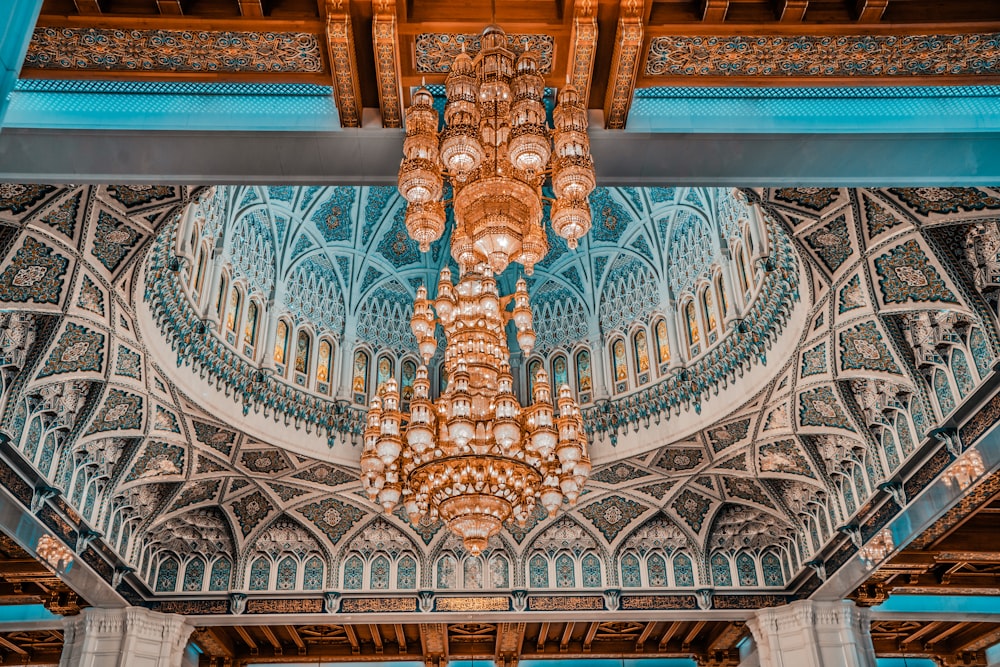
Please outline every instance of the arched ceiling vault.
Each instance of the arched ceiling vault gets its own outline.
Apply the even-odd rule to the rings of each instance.
[[[935,474],[916,464],[939,446],[929,434],[991,375],[998,348],[997,313],[1000,191],[968,188],[796,188],[731,191],[677,188],[600,190],[593,236],[578,252],[558,254],[533,277],[539,310],[549,283],[581,304],[593,363],[610,364],[617,335],[631,345],[639,328],[652,340],[657,316],[680,317],[679,302],[703,276],[675,274],[670,252],[705,237],[710,258],[757,252],[740,314],[716,325],[717,339],[697,354],[680,344],[662,371],[654,361],[644,384],[631,356],[624,391],[608,383],[585,402],[600,462],[576,507],[505,530],[477,566],[439,524],[412,526],[400,515],[380,516],[360,492],[350,428],[363,406],[350,395],[256,373],[266,353],[249,357],[224,337],[226,323],[203,320],[189,293],[169,287],[194,278],[198,248],[206,245],[220,270],[280,315],[289,304],[266,293],[311,262],[334,278],[344,305],[332,375],[352,361],[352,317],[392,280],[409,296],[448,260],[444,252],[416,255],[398,235],[401,207],[394,193],[366,188],[214,188],[27,185],[0,191],[1,425],[13,448],[53,490],[50,528],[72,545],[83,531],[94,531],[86,561],[130,598],[212,614],[266,593],[321,606],[412,591],[454,591],[545,591],[549,598],[619,590],[645,605],[657,594],[668,604],[726,608],[807,593],[818,586],[817,561],[830,573],[857,551],[838,529],[856,530],[865,542]],[[615,266],[647,267],[656,304],[617,328],[602,327],[599,313],[610,280],[636,279],[632,267],[615,274]],[[738,206],[759,207],[758,246],[739,230]],[[274,242],[255,244],[230,232],[250,217]],[[554,343],[540,360],[547,364],[578,349],[575,341]],[[726,369],[715,349],[746,351],[746,365]],[[273,257],[273,275],[240,255]],[[318,444],[311,451],[282,445],[289,437]],[[715,407],[736,391],[743,395],[724,411]],[[354,341],[377,357],[378,341]],[[257,267],[259,276],[239,275],[239,267]],[[266,381],[270,403],[258,405]],[[764,322],[783,330],[771,339]]]

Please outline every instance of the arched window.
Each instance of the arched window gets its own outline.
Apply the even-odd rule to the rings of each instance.
[[[290,331],[288,323],[284,320],[280,320],[277,325],[275,340],[275,347],[273,355],[274,361],[282,372],[287,359],[288,353],[289,339]]]
[[[215,308],[216,313],[221,317],[222,316],[226,297],[228,290],[228,280],[227,276],[223,275],[221,281]]]
[[[657,361],[660,366],[668,363],[670,359],[670,353],[669,340],[666,321],[663,319],[659,319],[655,326],[655,333],[657,356]]]
[[[226,557],[221,557],[213,563],[210,576],[209,587],[209,591],[226,591],[230,590],[232,565],[230,560]]]
[[[548,569],[548,561],[540,554],[536,552],[529,561],[529,585],[533,588],[548,588],[549,584]]]
[[[323,587],[323,580],[324,566],[322,561],[319,557],[314,555],[304,563],[303,582],[302,588],[305,590],[321,590]]]
[[[205,570],[205,561],[199,557],[194,557],[186,564],[182,590],[188,592],[202,591]]]
[[[403,361],[401,368],[401,400],[408,403],[413,397],[413,385],[417,368],[414,361],[408,359]]]
[[[252,562],[250,573],[249,584],[248,588],[252,591],[264,591],[268,590],[270,579],[270,561],[266,556],[261,556]]]
[[[602,576],[600,560],[592,553],[587,553],[581,561],[583,577],[583,586],[586,588],[600,588],[602,585]]]
[[[295,559],[290,554],[281,560],[278,565],[276,587],[277,590],[294,590],[296,587],[297,571],[297,564]]]
[[[324,393],[328,393],[330,377],[333,366],[333,345],[329,340],[323,339],[319,345],[318,351],[319,355],[318,359],[316,380],[319,385],[318,390]]]
[[[691,355],[694,356],[698,354],[700,350],[700,335],[695,304],[692,299],[686,302],[683,310],[686,328],[688,343],[691,351]]]
[[[742,246],[738,246],[736,254],[737,273],[740,284],[741,293],[746,294],[749,288],[749,282],[745,259],[744,258]]]
[[[457,578],[456,561],[454,557],[449,554],[445,554],[439,558],[437,565],[437,583],[439,588],[444,589],[452,589],[457,588]]]
[[[569,386],[568,367],[566,357],[560,354],[555,356],[552,361],[552,374],[554,395],[557,395],[562,386]]]
[[[556,558],[555,564],[556,584],[556,588],[574,588],[576,585],[575,568],[575,563],[569,554],[563,553]]]
[[[633,337],[634,359],[637,373],[640,383],[648,382],[648,374],[650,365],[648,351],[647,338],[645,330],[641,329],[636,331]]]
[[[622,587],[641,587],[641,577],[640,564],[637,556],[631,553],[627,553],[621,558],[622,580]]]
[[[372,561],[370,579],[370,588],[374,590],[385,590],[389,588],[390,572],[390,564],[387,557],[380,554]]]
[[[714,282],[716,291],[717,292],[722,316],[724,318],[729,314],[729,304],[726,297],[726,293],[724,288],[723,277],[721,273],[716,276],[716,278]]]
[[[753,558],[744,551],[737,556],[736,564],[740,586],[744,586],[753,587],[758,585],[756,566]]]
[[[690,557],[685,554],[681,553],[674,556],[673,563],[673,571],[675,583],[678,587],[691,587],[695,586],[693,567]]]
[[[576,356],[576,368],[577,386],[580,393],[592,391],[592,375],[590,354],[588,350],[580,350]]]
[[[484,582],[483,563],[481,558],[477,557],[467,557],[463,563],[463,588],[468,589],[480,589],[484,588]]]
[[[259,310],[255,301],[250,300],[247,309],[247,317],[244,336],[244,343],[245,347],[244,352],[249,357],[253,356],[257,338],[259,314]]]
[[[352,387],[356,401],[365,402],[366,398],[369,367],[369,356],[364,350],[356,350],[354,357]]]
[[[236,333],[240,318],[240,310],[242,302],[242,295],[238,287],[234,285],[230,291],[229,299],[226,316],[226,327],[229,332]],[[236,342],[233,338],[232,342]]]
[[[196,263],[196,270],[194,274],[193,291],[200,296],[200,295],[203,284],[206,264],[206,251],[199,249],[198,256]]]
[[[393,377],[394,373],[393,371],[394,365],[393,359],[387,355],[383,355],[378,359],[377,369],[376,392],[378,392],[389,379]]]
[[[344,568],[344,588],[348,590],[361,590],[363,586],[364,564],[361,558],[356,555],[352,555],[346,562]]]
[[[411,590],[416,588],[417,584],[416,562],[414,558],[409,555],[404,555],[399,561],[397,565],[397,589]]]
[[[712,556],[710,563],[713,583],[716,586],[732,586],[731,568],[729,560],[722,553],[717,553]]]
[[[934,374],[933,379],[934,391],[937,398],[942,417],[949,415],[954,410],[956,405],[952,391],[947,377],[944,371],[938,369]]]
[[[951,365],[960,397],[964,397],[973,389],[975,385],[967,359],[963,351],[957,348],[952,351]]]
[[[176,590],[177,584],[179,565],[178,561],[174,557],[169,557],[161,562],[157,576],[155,588],[157,592],[172,592]]]
[[[616,392],[628,391],[628,374],[625,343],[624,340],[619,338],[614,341],[612,345],[612,364],[613,376],[615,379],[615,386]]]
[[[533,401],[535,383],[537,378],[538,373],[542,368],[542,361],[536,358],[531,360],[528,365],[528,402]]]
[[[304,385],[308,376],[311,348],[311,337],[308,332],[301,330],[297,333],[296,346],[296,352],[294,368],[296,373],[296,383]]]
[[[706,332],[709,338],[709,342],[713,342],[715,337],[715,332],[717,324],[717,317],[715,309],[714,300],[711,289],[707,287],[702,292],[702,306],[705,314],[706,324]]]
[[[666,563],[663,557],[657,553],[652,553],[647,558],[647,573],[648,585],[652,587],[664,587],[668,585]]]
[[[490,570],[491,584],[492,588],[505,588],[509,587],[509,564],[506,558],[499,554],[494,554],[490,560]]]
[[[761,563],[763,574],[763,581],[765,586],[784,586],[784,578],[781,563],[779,557],[772,552],[768,552],[763,555],[761,559]]]

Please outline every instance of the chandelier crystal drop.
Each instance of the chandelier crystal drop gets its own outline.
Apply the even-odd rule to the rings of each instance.
[[[455,57],[445,82],[446,99],[441,131],[431,92],[424,86],[415,91],[406,114],[406,136],[398,180],[399,191],[409,204],[405,221],[408,232],[424,252],[443,235],[446,217],[441,202],[446,178],[452,189],[456,234],[462,242],[452,244],[452,255],[464,270],[485,262],[498,276],[512,262],[521,263],[529,276],[548,250],[548,239],[543,226],[543,186],[549,178],[554,195],[549,216],[553,231],[573,249],[592,226],[588,198],[596,183],[587,130],[587,111],[580,94],[568,83],[561,91],[552,115],[554,128],[548,125],[544,103],[545,80],[539,73],[538,55],[528,51],[516,57],[507,47],[507,36],[498,26],[488,26],[481,35],[481,52],[474,58],[463,51]]]
[[[441,131],[432,93],[424,86],[416,90],[406,114],[406,137],[397,186],[408,203],[405,225],[424,253],[446,231],[445,178],[451,186],[455,221],[450,240],[451,253],[459,268],[457,284],[448,268],[442,269],[434,300],[423,286],[419,287],[410,324],[423,362],[417,370],[407,411],[395,378],[383,383],[369,405],[360,473],[365,492],[389,514],[401,503],[412,522],[442,520],[478,556],[508,520],[524,526],[539,504],[553,517],[565,501],[575,503],[592,470],[581,412],[567,384],[553,391],[544,369],[532,379],[529,405],[522,407],[515,393],[507,329],[512,321],[520,352],[529,356],[536,340],[526,280],[519,278],[513,294],[501,297],[496,278],[514,261],[529,275],[550,249],[543,219],[543,187],[549,178],[554,195],[549,216],[553,230],[573,249],[592,226],[588,198],[596,183],[589,147],[586,108],[580,95],[569,84],[560,92],[553,114],[554,128],[548,127],[544,102],[545,86],[536,55],[529,52],[515,58],[500,27],[488,26],[481,35],[482,49],[474,59],[463,50],[452,62],[445,84],[447,99]],[[437,327],[444,329],[444,391],[433,401],[427,366],[438,351]]]

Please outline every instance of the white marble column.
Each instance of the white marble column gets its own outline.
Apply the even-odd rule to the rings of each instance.
[[[185,663],[185,649],[193,628],[183,616],[153,612],[139,607],[130,607],[123,609],[106,609],[92,608],[84,609],[80,615],[68,621],[64,633],[64,647],[59,667],[183,667]]]
[[[802,600],[781,607],[759,610],[748,623],[757,647],[756,656],[748,659],[747,664],[758,664],[762,667],[875,667],[876,661],[870,630],[870,612],[848,601],[821,602]]]

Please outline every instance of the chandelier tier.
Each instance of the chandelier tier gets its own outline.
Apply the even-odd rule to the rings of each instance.
[[[457,55],[447,78],[443,131],[428,88],[418,88],[406,113],[407,130],[398,184],[407,202],[406,230],[425,253],[445,230],[445,177],[451,185],[455,221],[449,246],[460,271],[456,284],[449,269],[442,270],[433,301],[424,286],[419,287],[410,324],[423,360],[417,371],[406,414],[398,382],[389,378],[370,403],[361,462],[363,489],[389,513],[401,503],[412,523],[440,519],[461,538],[470,554],[478,555],[508,520],[524,526],[539,504],[553,517],[565,501],[575,503],[592,469],[581,413],[568,385],[560,386],[555,398],[545,370],[532,379],[529,405],[522,407],[515,394],[506,326],[512,321],[520,351],[528,357],[536,341],[526,280],[520,277],[511,296],[500,296],[496,277],[515,261],[529,274],[550,249],[543,225],[543,186],[548,178],[555,196],[548,216],[553,229],[572,249],[591,227],[588,197],[596,183],[589,148],[586,111],[579,94],[568,84],[560,93],[553,113],[554,129],[548,127],[543,101],[545,86],[535,54],[525,53],[515,59],[502,29],[490,25],[481,36],[482,51],[474,59],[464,52]],[[443,368],[447,384],[437,400],[432,400],[427,365],[439,350],[435,330],[441,326],[445,339]]]
[[[481,35],[482,49],[474,59],[463,51],[455,58],[445,82],[446,98],[443,129],[439,130],[439,117],[428,88],[418,88],[406,113],[406,140],[398,178],[399,190],[409,204],[405,222],[409,233],[425,252],[444,232],[446,218],[443,203],[445,177],[451,185],[456,222],[451,247],[453,257],[463,268],[486,262],[498,276],[512,261],[522,264],[528,276],[550,248],[543,224],[543,187],[548,177],[555,197],[551,202],[550,222],[554,231],[572,250],[592,226],[588,197],[596,184],[587,131],[587,111],[579,93],[568,83],[561,91],[553,115],[553,129],[548,126],[544,104],[545,80],[539,73],[538,56],[528,51],[517,57],[507,48],[506,34],[497,26],[488,26]]]
[[[404,420],[397,381],[389,379],[370,404],[361,462],[363,487],[389,513],[401,502],[413,524],[425,518],[442,519],[451,530],[462,537],[469,552],[477,556],[508,519],[524,525],[539,502],[552,517],[565,499],[574,504],[591,470],[580,410],[568,386],[561,386],[555,406],[546,372],[538,372],[533,385],[532,404],[522,409],[515,395],[505,325],[513,320],[521,350],[529,355],[535,339],[526,282],[518,279],[515,294],[501,298],[493,272],[486,263],[463,273],[456,285],[452,283],[450,269],[442,270],[436,299],[431,302],[424,287],[419,288],[411,324],[425,364],[418,367],[408,414]],[[426,364],[438,349],[434,331],[439,323],[445,332],[444,371],[449,381],[438,400],[432,402]]]

